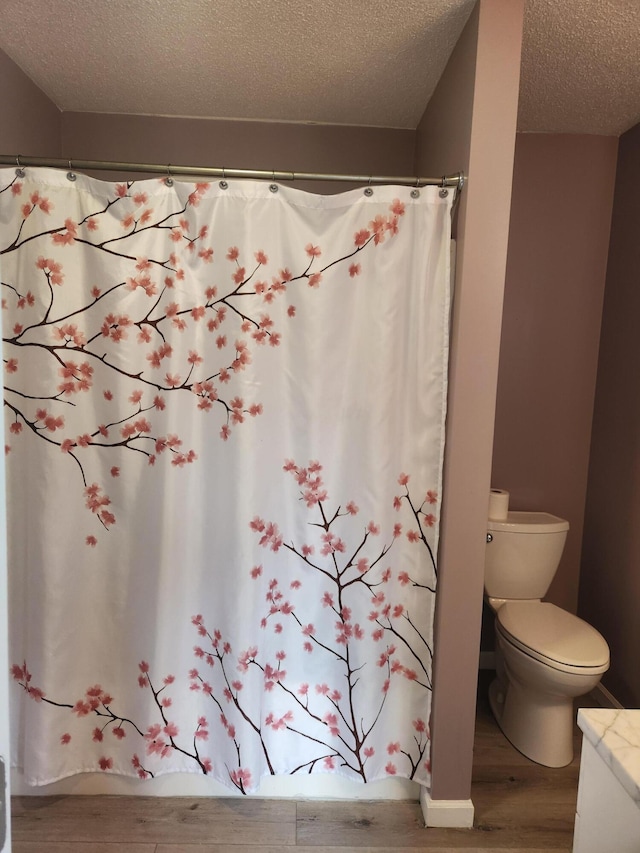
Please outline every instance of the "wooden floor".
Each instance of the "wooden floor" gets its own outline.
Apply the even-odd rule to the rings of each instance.
[[[420,807],[415,802],[336,802],[242,799],[149,798],[131,797],[14,797],[12,811],[14,853],[247,853],[279,853],[293,847],[297,853],[448,853],[452,851],[500,851],[506,853],[542,853],[571,851],[578,776],[580,737],[576,727],[576,758],[568,768],[550,770],[531,763],[512,748],[496,728],[486,701],[486,679],[481,678],[476,732],[472,797],[475,808],[475,824],[472,830],[425,829]]]

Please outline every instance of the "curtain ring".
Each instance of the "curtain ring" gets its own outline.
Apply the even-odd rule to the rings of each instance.
[[[25,177],[25,173],[24,169],[21,164],[19,159],[19,155],[16,156],[16,161],[17,167],[15,171],[16,177],[20,178],[24,178]]]
[[[170,170],[170,165],[172,164],[168,164],[166,168],[167,170],[167,176],[164,181],[166,186],[170,187],[173,186],[174,182]]]

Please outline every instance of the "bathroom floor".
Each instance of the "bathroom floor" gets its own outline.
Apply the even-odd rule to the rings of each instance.
[[[473,830],[425,829],[419,804],[407,801],[382,803],[228,799],[109,797],[22,797],[13,799],[13,853],[126,853],[282,853],[289,848],[302,853],[402,853],[494,850],[509,853],[533,853],[571,851],[577,790],[581,736],[576,726],[575,735],[576,757],[569,767],[551,770],[534,764],[519,754],[501,735],[489,710],[487,693],[491,672],[480,671],[472,795],[475,808],[475,824]]]

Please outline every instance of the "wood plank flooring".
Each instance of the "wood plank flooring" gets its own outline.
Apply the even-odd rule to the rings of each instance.
[[[562,853],[571,852],[579,765],[580,735],[575,729],[576,757],[570,767],[552,770],[535,765],[519,754],[501,735],[489,711],[486,696],[487,679],[481,674],[477,717],[472,795],[475,808],[475,824],[473,830],[425,829],[419,804],[409,801],[378,802],[292,801],[288,800],[125,797],[19,797],[12,800],[13,853],[235,853],[284,853],[288,850],[299,853],[437,853],[492,851],[499,853]]]

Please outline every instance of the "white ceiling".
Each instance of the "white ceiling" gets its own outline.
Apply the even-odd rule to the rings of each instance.
[[[0,0],[0,46],[62,110],[313,122],[415,128],[476,0]],[[527,0],[518,127],[522,131],[619,134],[640,121],[640,0]]]

